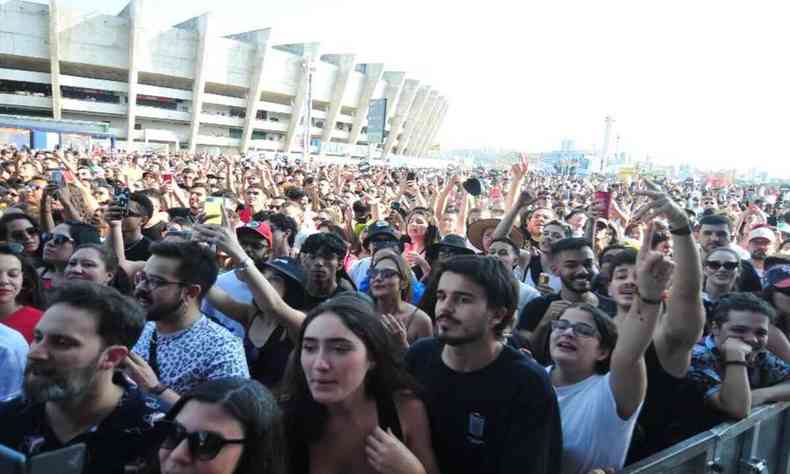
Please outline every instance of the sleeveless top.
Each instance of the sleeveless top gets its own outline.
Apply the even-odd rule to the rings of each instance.
[[[402,430],[395,403],[391,396],[383,400],[377,399],[376,406],[379,424],[382,430],[386,431],[391,429],[396,438],[402,442],[404,441]],[[289,439],[288,442],[291,449],[289,464],[289,472],[292,474],[309,474],[310,470],[309,445],[302,439]]]

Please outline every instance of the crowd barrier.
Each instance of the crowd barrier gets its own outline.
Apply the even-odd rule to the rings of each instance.
[[[790,474],[790,403],[778,403],[754,409],[749,417],[734,423],[724,423],[668,448],[635,464],[626,467],[622,472],[630,474],[692,474],[751,474],[755,473],[776,474]]]

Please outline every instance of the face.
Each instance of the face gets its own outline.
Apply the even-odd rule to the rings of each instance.
[[[230,474],[234,472],[241,458],[243,450],[243,444],[225,444],[213,459],[204,461],[192,456],[189,448],[187,439],[184,439],[172,449],[167,449],[163,446],[159,451],[159,459],[163,474],[187,473],[194,474]],[[183,407],[173,421],[178,424],[188,433],[201,432],[211,432],[227,440],[243,439],[245,435],[242,424],[222,407],[213,403],[207,403],[195,400],[190,400]]]
[[[407,232],[410,237],[416,237],[420,238],[425,236],[429,225],[429,223],[426,217],[420,214],[414,214],[409,220],[407,227]]]
[[[240,244],[250,258],[256,261],[265,261],[269,253],[269,245],[267,240],[263,237],[251,235],[245,232],[238,236],[238,238]]]
[[[495,257],[501,261],[505,266],[505,267],[510,269],[515,267],[517,257],[514,253],[512,248],[508,243],[498,241],[491,244],[488,251],[488,255]]]
[[[198,187],[190,189],[190,195],[189,200],[190,208],[195,209],[201,209],[205,200],[207,196],[207,190],[202,187]]]
[[[63,264],[67,263],[73,252],[74,248],[74,242],[70,235],[69,226],[65,224],[60,224],[53,229],[52,236],[46,243],[44,248],[43,257],[45,262],[53,264]]]
[[[4,304],[13,303],[23,287],[23,276],[22,265],[19,259],[15,255],[0,254],[0,304]]]
[[[313,319],[305,331],[300,354],[300,361],[311,393],[316,402],[326,405],[338,403],[364,395],[364,382],[366,374],[373,366],[366,347],[362,340],[347,327],[335,313],[324,313]]]
[[[372,297],[377,298],[386,295],[400,294],[401,290],[402,277],[398,268],[394,261],[388,258],[378,261],[371,270],[370,290]]]
[[[40,203],[43,195],[44,190],[47,184],[47,182],[36,179],[31,182],[28,186],[27,201],[32,204],[36,204]]]
[[[560,226],[556,225],[548,225],[543,228],[542,238],[540,244],[540,248],[542,252],[547,253],[551,253],[551,246],[556,242],[565,238],[566,238],[564,229]]]
[[[711,209],[715,209],[717,205],[716,200],[712,198],[707,197],[702,199],[702,205],[704,210]]]
[[[721,225],[704,225],[700,227],[699,236],[700,244],[706,254],[718,247],[727,247],[730,243],[730,232],[728,227],[725,223]]]
[[[108,189],[103,187],[99,187],[93,192],[94,197],[99,204],[105,204],[109,202],[112,198]]]
[[[145,310],[149,321],[172,321],[177,320],[186,308],[184,285],[178,284],[179,280],[176,274],[179,264],[178,260],[170,258],[153,255],[146,261],[143,271],[137,274],[137,283],[134,290],[134,296]]]
[[[483,251],[486,252],[490,249],[491,242],[494,238],[495,228],[488,228],[483,231],[482,237],[482,241]]]
[[[771,241],[766,238],[760,237],[749,240],[748,249],[750,253],[753,260],[764,260],[766,257],[770,249]]]
[[[581,229],[585,226],[587,218],[584,214],[578,213],[570,217],[568,221],[569,225],[575,230]]]
[[[122,219],[122,231],[132,233],[143,226],[147,220],[147,218],[145,210],[141,204],[135,201],[130,200],[128,203],[128,215]]]
[[[250,188],[246,191],[245,198],[245,203],[250,206],[256,209],[263,209],[265,206],[265,196],[262,190],[255,188]]]
[[[109,272],[98,251],[91,248],[85,248],[75,251],[69,260],[65,270],[65,276],[67,280],[84,280],[94,282],[103,285],[107,285],[113,277],[113,273]]]
[[[776,288],[774,292],[773,291],[772,303],[778,314],[785,317],[790,316],[790,290]]]
[[[734,284],[739,273],[738,260],[731,252],[715,251],[709,255],[705,261],[703,270],[705,275],[709,282],[717,286],[725,286],[730,287]]]
[[[761,350],[766,346],[768,338],[769,318],[763,314],[750,311],[742,311],[730,310],[728,321],[721,324],[721,326],[714,325],[712,330],[717,346],[721,347],[728,338],[734,338],[739,339],[747,343],[755,350]]]
[[[591,290],[591,280],[596,269],[595,267],[593,250],[588,247],[585,247],[580,250],[567,250],[562,252],[558,255],[554,256],[554,265],[555,273],[559,275],[564,287],[576,293],[583,293]]]
[[[19,166],[18,173],[19,177],[24,181],[29,181],[35,174],[35,167],[29,163],[25,163]]]
[[[452,233],[452,230],[456,228],[458,219],[458,214],[454,213],[445,213],[442,219],[441,223],[442,227],[441,231],[443,235],[447,234]]]
[[[104,367],[106,352],[97,331],[95,319],[81,310],[65,304],[56,304],[47,310],[35,328],[34,337],[28,356],[24,382],[25,395],[36,402],[76,400],[89,392],[94,384],[98,372],[113,367]]]
[[[553,212],[547,209],[539,209],[534,212],[530,218],[528,225],[528,229],[533,236],[538,236],[542,235],[544,223],[548,222],[554,218]]]
[[[552,329],[550,340],[550,354],[555,364],[560,367],[567,367],[592,375],[595,371],[596,362],[605,360],[610,351],[602,347],[600,343],[600,338],[592,315],[586,311],[578,308],[568,308],[558,321],[568,321],[560,324],[571,326],[563,329],[558,328]]]
[[[609,285],[609,296],[613,298],[618,307],[629,308],[633,302],[635,298],[637,288],[636,283],[635,265],[618,265],[614,270],[611,281]]]
[[[40,244],[39,229],[26,219],[16,219],[6,224],[7,233],[10,242],[18,243],[24,246],[24,251],[29,254],[34,254],[38,249]]]
[[[307,277],[309,282],[318,286],[322,286],[335,279],[340,263],[338,257],[333,254],[326,254],[319,252],[317,255],[303,254],[303,263],[307,272]]]
[[[494,337],[493,327],[503,318],[494,310],[489,308],[485,289],[463,275],[446,271],[442,274],[437,288],[435,309],[436,319],[436,335],[439,340],[451,346],[462,345]]]

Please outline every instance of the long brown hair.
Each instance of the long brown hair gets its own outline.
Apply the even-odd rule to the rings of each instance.
[[[411,282],[413,275],[406,261],[401,254],[390,248],[383,248],[375,253],[373,257],[373,262],[371,265],[371,269],[375,268],[378,263],[385,260],[391,260],[396,266],[400,275],[401,287],[401,298],[403,301],[410,302],[412,298],[412,289]]]

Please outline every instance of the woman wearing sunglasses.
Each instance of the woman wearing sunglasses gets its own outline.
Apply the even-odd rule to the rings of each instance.
[[[376,251],[373,265],[369,271],[369,293],[376,305],[376,312],[381,318],[385,326],[396,338],[400,346],[406,348],[419,338],[433,336],[432,322],[427,314],[410,303],[412,295],[411,281],[413,277],[406,261],[399,253],[392,249],[386,248]]]
[[[256,381],[239,378],[226,378],[206,382],[180,398],[162,421],[156,423],[163,440],[158,454],[161,474],[286,474],[283,418],[276,401],[269,391]]]
[[[74,221],[68,221],[54,227],[52,233],[44,236],[44,246],[43,257],[44,267],[39,270],[43,288],[47,289],[62,286],[66,280],[65,269],[75,249],[82,244],[89,243],[100,244],[99,234],[96,228],[88,224]]]
[[[391,338],[375,313],[373,307],[358,295],[346,293],[326,301],[309,313],[302,326],[293,360],[286,377],[284,400],[290,471],[294,474],[338,472],[419,473],[436,474],[438,470],[432,448],[429,425],[424,405],[416,396],[416,383],[404,368]]]
[[[25,255],[31,259],[36,266],[40,266],[42,249],[39,226],[30,216],[20,212],[15,213],[7,213],[0,218],[0,240],[19,244],[23,246]]]
[[[740,257],[735,251],[727,247],[715,248],[708,254],[703,263],[704,282],[703,295],[703,301],[708,315],[712,317],[712,306],[723,296],[736,290],[737,281],[740,274]]]
[[[23,253],[23,248],[20,244],[10,243],[0,245],[0,322],[16,330],[24,336],[28,343],[32,342],[34,329],[42,315],[43,299],[40,290],[38,277],[35,270]]]

